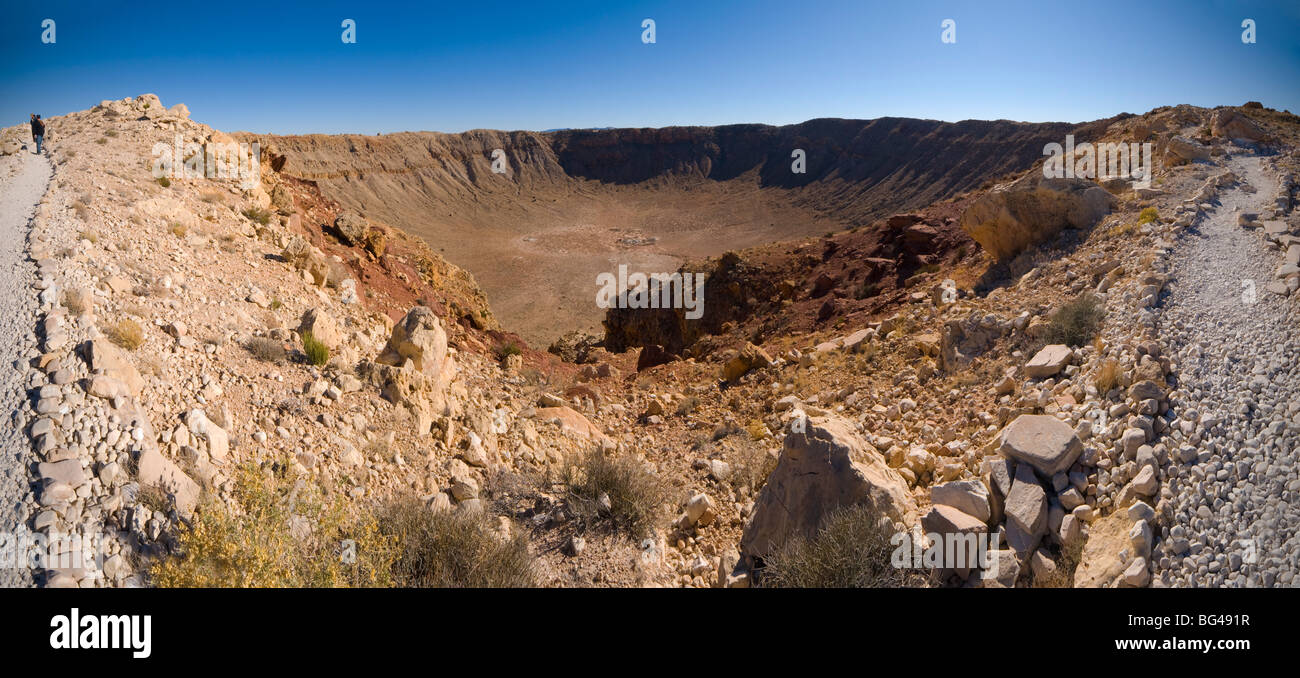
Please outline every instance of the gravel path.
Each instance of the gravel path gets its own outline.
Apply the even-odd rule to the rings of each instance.
[[[21,414],[27,396],[24,379],[34,341],[33,337],[36,307],[36,294],[33,288],[34,268],[27,255],[27,236],[35,209],[50,180],[52,169],[48,159],[25,150],[0,161],[0,338],[0,408],[7,420],[0,427],[0,530],[11,535],[27,521],[31,495],[29,469],[34,457]],[[25,568],[16,569],[0,566],[0,587],[32,586],[31,572]]]
[[[1160,319],[1160,330],[1175,356],[1181,402],[1171,403],[1178,418],[1172,423],[1187,437],[1170,447],[1166,483],[1173,509],[1172,527],[1166,530],[1154,569],[1155,578],[1167,586],[1242,587],[1300,585],[1296,573],[1300,566],[1300,482],[1297,465],[1297,441],[1300,437],[1300,323],[1294,304],[1265,290],[1282,258],[1278,252],[1268,250],[1260,233],[1238,227],[1239,212],[1267,213],[1277,190],[1277,179],[1257,157],[1234,157],[1226,163],[1244,182],[1221,190],[1219,204],[1179,242],[1170,259],[1175,282]],[[1248,298],[1247,280],[1254,283],[1254,300]]]

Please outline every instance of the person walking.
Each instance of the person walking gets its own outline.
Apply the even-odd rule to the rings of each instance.
[[[39,115],[32,113],[30,122],[33,138],[36,145],[36,154],[42,154],[43,142],[46,131],[45,125]]]

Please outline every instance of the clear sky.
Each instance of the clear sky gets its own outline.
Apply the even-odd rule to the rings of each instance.
[[[48,117],[90,107],[102,100],[155,92],[167,106],[184,101],[195,119],[226,131],[372,133],[409,130],[542,129],[562,127],[704,125],[750,122],[786,124],[817,117],[870,118],[889,115],[954,120],[974,118],[1077,122],[1180,103],[1209,106],[1258,100],[1270,107],[1300,112],[1300,2],[1113,0],[1060,1],[782,0],[651,2],[438,2],[168,3],[5,2],[0,28],[0,125],[15,124],[35,111]],[[647,17],[656,20],[656,43],[643,45],[641,23]],[[1256,44],[1243,44],[1241,24],[1246,17],[1256,20]],[[343,19],[356,20],[356,44],[341,41]],[[940,42],[945,18],[956,22],[956,44]],[[42,44],[42,20],[55,20],[55,43]]]

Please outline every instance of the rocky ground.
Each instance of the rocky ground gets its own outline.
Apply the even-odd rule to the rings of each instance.
[[[53,181],[36,212],[26,250],[38,277],[20,293],[37,313],[15,314],[39,339],[15,355],[24,398],[15,415],[36,456],[24,518],[35,531],[109,535],[102,564],[40,571],[36,583],[57,586],[149,585],[148,564],[175,551],[177,534],[197,511],[242,511],[233,490],[238,468],[290,468],[355,508],[410,494],[437,510],[489,511],[503,534],[525,535],[545,586],[745,586],[760,581],[763,558],[792,536],[811,535],[829,506],[865,502],[900,531],[994,533],[1000,537],[997,578],[944,570],[934,581],[953,586],[1128,586],[1290,582],[1294,467],[1294,283],[1295,224],[1284,174],[1296,164],[1290,119],[1253,122],[1237,109],[1172,108],[1115,120],[1099,137],[1154,140],[1160,160],[1152,187],[1080,179],[1040,181],[1034,173],[857,230],[702,261],[721,286],[700,326],[674,324],[673,345],[641,348],[650,324],[610,314],[606,346],[571,337],[545,354],[499,328],[474,280],[419,242],[342,209],[312,183],[280,172],[284,162],[268,149],[252,184],[221,177],[154,178],[152,148],[181,137],[187,160],[231,139],[148,94],[50,120]],[[568,515],[565,492],[541,480],[592,448],[635,462],[664,490],[650,537],[583,528]],[[1060,313],[1085,297],[1096,299],[1097,337],[1059,337]],[[1230,543],[1245,531],[1257,537],[1260,566],[1237,563]],[[1241,270],[1258,280],[1256,304],[1233,305]],[[304,337],[309,332],[330,350],[313,365]]]

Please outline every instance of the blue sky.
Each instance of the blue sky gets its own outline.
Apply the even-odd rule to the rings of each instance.
[[[184,101],[195,119],[221,129],[284,133],[373,133],[409,130],[545,129],[558,127],[704,125],[750,122],[785,124],[818,117],[870,118],[889,115],[942,119],[1088,120],[1180,102],[1206,106],[1254,101],[1300,113],[1300,2],[1051,0],[1032,2],[897,0],[694,2],[346,3],[132,3],[119,8],[92,2],[6,2],[0,34],[0,125],[20,122],[32,111],[51,116],[90,107],[101,100],[153,92],[167,105]],[[641,21],[656,20],[656,44],[641,43]],[[357,21],[357,44],[341,42],[344,18]],[[1244,18],[1256,20],[1257,44],[1241,43]],[[55,19],[56,43],[41,43],[41,21]],[[943,19],[956,21],[956,44],[941,43]]]

